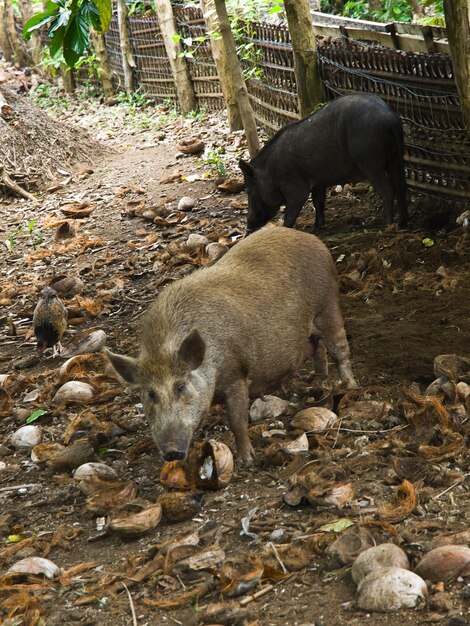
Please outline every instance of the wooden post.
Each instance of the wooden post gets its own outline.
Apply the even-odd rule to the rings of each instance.
[[[99,76],[105,98],[109,98],[113,96],[115,92],[112,79],[112,73],[110,67],[108,54],[104,34],[98,33],[93,29],[91,29],[91,38],[99,69]]]
[[[5,25],[11,49],[12,50],[15,63],[22,67],[30,66],[32,61],[31,57],[28,54],[22,40],[19,36],[16,29],[14,12],[12,0],[4,0],[4,11]]]
[[[462,111],[468,134],[470,135],[470,6],[467,0],[444,0],[444,8],[446,23],[446,27],[450,50],[456,82],[460,97]]]
[[[0,6],[0,50],[3,54],[5,60],[9,62],[12,61],[13,56],[13,52],[11,46],[8,35],[7,22],[7,8],[5,2],[1,8]]]
[[[219,80],[227,110],[229,127],[231,131],[243,129],[243,126],[235,88],[233,84],[228,61],[224,52],[224,45],[221,37],[215,37],[210,35],[210,42],[213,57],[217,68]],[[219,33],[219,25],[215,8],[214,0],[201,0],[201,6],[208,33]]]
[[[122,56],[124,77],[124,83],[125,91],[128,93],[132,92],[134,88],[134,81],[133,70],[136,66],[132,53],[131,45],[129,37],[128,12],[128,8],[125,0],[117,0],[117,9],[120,38],[120,44]]]
[[[255,119],[242,73],[236,50],[236,46],[231,29],[226,7],[225,0],[215,0],[215,5],[219,22],[219,29],[221,34],[228,66],[232,81],[238,101],[239,108],[246,137],[250,156],[252,158],[256,155],[260,148]]]
[[[317,105],[324,101],[323,86],[319,74],[316,53],[316,43],[312,25],[312,19],[308,0],[284,0],[284,4],[294,53],[294,64],[299,104],[299,111],[301,118],[309,115]]]
[[[167,55],[169,59],[176,88],[180,108],[183,114],[187,114],[192,110],[196,110],[196,98],[189,71],[185,58],[181,55],[183,51],[180,41],[174,39],[179,34],[175,22],[171,0],[156,0],[155,5],[161,31]]]

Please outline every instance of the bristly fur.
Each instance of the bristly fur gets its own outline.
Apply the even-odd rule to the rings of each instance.
[[[33,316],[33,326],[37,341],[37,347],[40,352],[46,348],[52,347],[59,343],[67,327],[67,310],[59,298],[57,292],[51,288],[46,286],[42,292],[42,297],[39,301],[35,309]]]

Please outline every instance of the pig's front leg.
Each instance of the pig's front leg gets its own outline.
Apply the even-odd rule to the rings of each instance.
[[[248,466],[252,464],[252,456],[254,452],[249,438],[248,429],[249,393],[249,385],[247,379],[241,379],[232,384],[226,391],[226,401],[228,412],[230,427],[235,437],[238,453],[244,464]]]

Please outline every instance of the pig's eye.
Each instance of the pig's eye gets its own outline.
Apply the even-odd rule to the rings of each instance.
[[[177,381],[174,386],[174,391],[176,396],[178,397],[182,395],[186,390],[186,383],[183,381]]]
[[[149,389],[147,393],[148,397],[149,400],[153,402],[157,402],[158,398],[157,394],[156,393],[153,389]]]

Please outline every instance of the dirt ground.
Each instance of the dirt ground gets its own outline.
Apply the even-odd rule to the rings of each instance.
[[[246,194],[224,194],[215,188],[213,168],[197,156],[184,156],[176,149],[179,141],[199,135],[211,147],[222,146],[225,163],[235,175],[237,156],[245,154],[240,134],[228,134],[223,116],[180,120],[161,107],[157,113],[79,103],[54,115],[87,128],[111,150],[93,163],[58,175],[57,185],[39,195],[39,206],[5,197],[0,202],[0,239],[11,243],[0,247],[0,374],[8,375],[0,403],[0,624],[196,625],[201,623],[335,626],[342,624],[397,626],[434,623],[449,626],[470,624],[470,579],[455,575],[447,582],[428,582],[429,599],[414,609],[377,613],[359,610],[349,561],[328,548],[343,533],[366,533],[375,543],[394,542],[406,551],[412,569],[429,549],[445,542],[470,545],[469,403],[441,392],[430,401],[422,393],[434,379],[433,360],[440,354],[470,355],[470,231],[454,221],[466,208],[427,198],[411,198],[409,229],[380,231],[379,199],[365,186],[328,195],[326,228],[320,234],[338,264],[342,305],[359,391],[331,399],[340,421],[324,433],[308,435],[309,450],[276,466],[262,452],[272,442],[295,438],[300,431],[290,428],[290,417],[313,402],[317,384],[310,362],[280,396],[290,401],[286,414],[251,426],[257,461],[249,470],[236,463],[234,477],[225,489],[205,492],[201,510],[186,522],[163,522],[137,540],[100,533],[102,518],[117,516],[116,509],[93,514],[71,473],[31,459],[31,451],[12,448],[10,437],[36,408],[47,411],[33,423],[42,427],[43,441],[69,444],[85,435],[101,460],[138,488],[138,503],[153,502],[164,491],[158,479],[162,463],[142,415],[138,396],[86,362],[75,377],[93,384],[96,397],[87,404],[54,404],[51,399],[65,378],[58,373],[64,359],[38,358],[30,330],[33,310],[42,286],[58,276],[78,275],[83,282],[83,293],[63,298],[69,310],[69,329],[62,343],[73,342],[85,329],[102,328],[112,351],[136,353],[141,315],[166,283],[210,262],[203,248],[191,249],[185,243],[190,233],[205,235],[210,241],[233,245],[245,229]],[[57,580],[6,575],[8,566],[31,555],[46,556],[64,570]],[[282,499],[295,481],[296,471],[312,460],[319,484],[294,507]],[[222,406],[216,406],[197,438],[214,438],[234,447]],[[94,208],[89,216],[75,221],[75,237],[58,242],[55,233],[65,218],[62,209],[72,202]],[[198,532],[199,547],[184,547],[178,559],[167,544]],[[206,565],[192,568],[183,559],[210,550]],[[295,227],[311,231],[313,212],[306,207]],[[350,492],[343,502],[327,498],[332,489],[347,485]],[[195,208],[182,212],[176,207],[182,196],[195,198]],[[241,519],[254,509],[248,532],[243,532]],[[256,579],[240,590],[241,572]],[[348,530],[323,527],[347,519]],[[220,613],[211,618],[208,606],[222,602]],[[142,214],[150,209],[156,217],[152,222]]]

